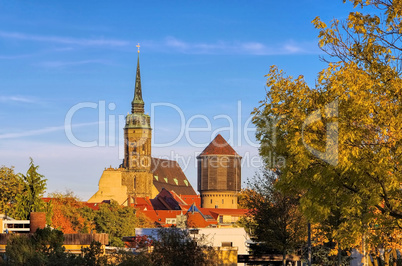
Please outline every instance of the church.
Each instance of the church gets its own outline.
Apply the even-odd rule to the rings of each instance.
[[[237,195],[241,188],[241,158],[220,134],[214,139],[197,158],[198,162],[198,189],[201,195],[198,196],[179,165],[176,161],[156,158],[151,157],[151,140],[152,134],[151,117],[144,112],[144,102],[142,96],[139,53],[138,51],[137,67],[133,101],[131,103],[131,113],[126,116],[124,131],[124,158],[122,164],[117,168],[108,168],[104,170],[98,185],[98,191],[86,202],[91,203],[98,203],[113,199],[122,205],[129,206],[135,204],[137,198],[154,199],[163,191],[169,191],[175,195],[185,195],[191,198],[200,197],[200,202],[200,207],[237,209]]]

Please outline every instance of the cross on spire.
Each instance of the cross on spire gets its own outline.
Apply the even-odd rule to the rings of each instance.
[[[138,49],[138,53],[140,53],[140,46],[139,42],[136,46]]]

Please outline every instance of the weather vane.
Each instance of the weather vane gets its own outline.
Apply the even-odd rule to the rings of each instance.
[[[140,53],[140,46],[139,42],[136,46],[138,49],[138,53]]]

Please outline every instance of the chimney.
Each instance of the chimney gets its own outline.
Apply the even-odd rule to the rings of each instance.
[[[42,228],[41,229],[45,228],[46,224],[46,213],[44,212],[31,212],[30,215],[30,233],[35,233],[38,228]]]

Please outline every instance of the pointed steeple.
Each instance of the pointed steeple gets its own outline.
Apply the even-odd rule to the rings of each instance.
[[[142,98],[141,78],[140,73],[140,72],[139,51],[138,49],[137,69],[136,74],[135,88],[134,93],[134,98],[132,102],[132,113],[144,113],[144,102]],[[139,46],[140,45],[136,46],[139,47]]]

